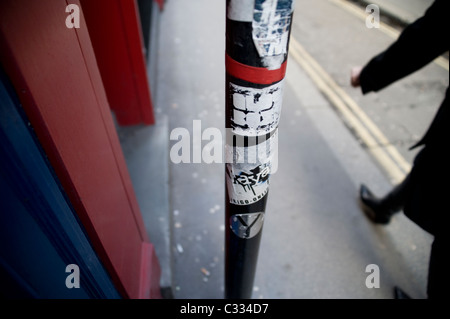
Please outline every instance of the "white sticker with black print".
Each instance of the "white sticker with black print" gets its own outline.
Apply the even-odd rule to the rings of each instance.
[[[258,136],[272,132],[278,125],[281,112],[283,92],[284,80],[262,89],[245,87],[230,83],[229,86],[229,92],[232,102],[231,126],[233,130],[233,133],[246,136]]]
[[[234,145],[226,144],[226,181],[229,198],[230,203],[237,205],[247,205],[252,204],[260,200],[267,194],[269,185],[269,176],[277,172],[278,166],[278,128],[268,137],[258,137],[258,144],[245,146],[243,141],[236,139],[233,141]]]
[[[227,164],[227,185],[230,203],[237,205],[249,205],[257,202],[263,198],[268,193],[270,170],[270,163],[267,163],[248,168],[248,164]]]

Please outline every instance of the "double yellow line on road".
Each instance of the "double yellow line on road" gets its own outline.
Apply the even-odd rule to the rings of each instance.
[[[358,105],[331,77],[292,36],[290,42],[289,54],[303,69],[310,77],[320,90],[342,115],[347,123],[351,128],[359,137],[367,147],[369,151],[384,169],[393,183],[396,184],[402,181],[411,168],[411,166],[402,156],[373,122]]]

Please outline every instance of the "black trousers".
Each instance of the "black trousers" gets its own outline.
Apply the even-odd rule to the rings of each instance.
[[[441,149],[426,146],[416,156],[412,170],[405,180],[398,186],[399,200],[404,201],[404,214],[422,228],[434,236],[434,240],[431,249],[429,264],[428,283],[427,290],[428,298],[433,299],[450,297],[450,278],[446,264],[447,256],[450,254],[448,233],[450,209],[448,205],[448,176],[449,155],[444,153]]]
[[[450,277],[448,273],[449,272],[447,267],[446,260],[448,260],[449,251],[448,246],[444,241],[436,237],[432,245],[429,265],[428,280],[427,294],[429,299],[441,299],[450,297]]]

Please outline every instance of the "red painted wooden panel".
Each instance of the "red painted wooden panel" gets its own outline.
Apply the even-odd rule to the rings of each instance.
[[[135,0],[81,0],[84,15],[87,24],[108,99],[111,107],[115,112],[118,123],[122,125],[145,124],[154,124],[154,120],[150,89],[146,72],[144,46],[137,5]]]
[[[164,0],[153,0],[157,3],[158,3],[160,10],[163,10],[164,8]]]
[[[142,251],[141,274],[141,282],[143,283],[140,287],[140,296],[147,296],[152,299],[158,299],[162,298],[159,286],[159,282],[161,274],[161,268],[154,265],[158,263],[155,250],[152,244],[148,243],[144,243],[142,246]]]
[[[159,266],[155,256],[148,253],[148,239],[120,146],[85,22],[82,13],[80,29],[68,29],[65,24],[67,2],[59,0],[28,1],[24,0],[1,0],[0,5],[0,54],[2,63],[13,83],[25,110],[46,153],[103,263],[110,273],[118,288],[125,297],[136,298],[149,297],[147,288],[150,280],[153,286],[159,279]],[[79,4],[76,0],[69,2]]]

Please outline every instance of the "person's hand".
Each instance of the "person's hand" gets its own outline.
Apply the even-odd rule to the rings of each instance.
[[[357,67],[353,67],[351,71],[351,85],[356,88],[360,86],[360,76],[362,69],[362,67],[360,66],[355,66]]]

